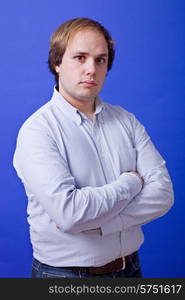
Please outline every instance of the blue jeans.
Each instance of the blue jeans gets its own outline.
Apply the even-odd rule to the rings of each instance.
[[[33,258],[32,269],[32,278],[71,278],[98,277],[105,278],[109,277],[114,278],[138,278],[142,277],[141,269],[140,266],[139,261],[139,257],[137,252],[135,252],[131,255],[130,255],[127,261],[125,269],[118,272],[114,272],[114,273],[98,275],[90,274],[84,271],[80,271],[62,268],[63,267],[55,267],[44,264]]]

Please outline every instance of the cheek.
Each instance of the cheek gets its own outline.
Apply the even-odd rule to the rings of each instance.
[[[80,68],[76,66],[73,64],[68,64],[63,71],[63,74],[67,76],[67,77],[73,79],[71,78],[76,79],[74,78],[79,76],[77,75],[81,73]]]
[[[102,83],[104,81],[106,76],[107,72],[103,70],[103,71],[99,73],[99,79]]]
[[[73,77],[74,72],[70,66],[66,66],[64,64],[60,70],[59,77],[60,75],[61,80],[66,82],[67,81],[71,78]]]
[[[77,85],[80,80],[81,77],[79,73],[79,70],[76,70],[76,68],[68,66],[67,68],[63,68],[60,73],[60,80],[61,84],[62,84],[66,87],[70,88],[74,87],[73,88]]]

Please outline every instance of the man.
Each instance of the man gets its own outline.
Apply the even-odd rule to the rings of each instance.
[[[25,187],[28,198],[28,221],[30,225],[30,235],[33,248],[33,254],[32,277],[142,277],[137,251],[143,243],[142,225],[165,214],[171,207],[173,203],[173,191],[171,181],[163,159],[153,145],[144,128],[133,115],[122,108],[101,101],[98,96],[107,73],[111,68],[114,57],[114,44],[108,31],[99,23],[93,20],[85,18],[77,18],[68,21],[59,27],[52,36],[48,63],[51,71],[55,76],[56,84],[52,99],[32,115],[23,125],[19,132],[16,149],[14,156],[14,166]]]

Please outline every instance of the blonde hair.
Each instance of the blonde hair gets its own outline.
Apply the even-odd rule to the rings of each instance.
[[[52,34],[50,42],[50,48],[48,62],[49,70],[54,74],[56,82],[58,86],[58,74],[55,69],[55,67],[60,65],[62,63],[62,59],[68,44],[69,39],[73,37],[78,31],[86,29],[91,28],[98,31],[99,32],[103,35],[107,43],[108,51],[108,65],[107,67],[108,71],[111,69],[115,55],[114,42],[111,37],[110,34],[107,29],[106,29],[98,22],[94,20],[87,18],[76,18],[65,22]]]

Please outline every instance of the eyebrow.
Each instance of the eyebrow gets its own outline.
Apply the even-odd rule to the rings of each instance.
[[[72,53],[74,55],[90,55],[88,54],[90,53],[81,51],[77,51]],[[106,53],[101,53],[96,56],[100,56],[103,57],[101,56],[108,57],[108,54]]]

